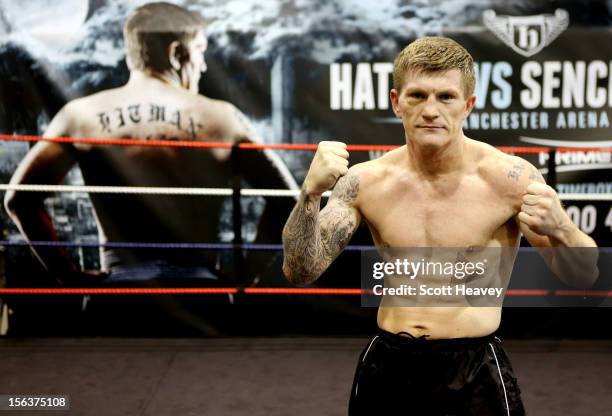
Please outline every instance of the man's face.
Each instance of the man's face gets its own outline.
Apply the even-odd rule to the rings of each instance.
[[[462,126],[465,119],[469,114],[474,105],[476,96],[465,98],[463,88],[460,70],[455,69],[444,72],[428,73],[410,70],[404,75],[404,83],[400,90],[391,90],[390,95],[394,112],[402,121],[407,139],[415,145],[441,147],[462,137]]]
[[[189,54],[189,61],[185,64],[183,78],[185,80],[186,86],[191,92],[198,93],[198,86],[201,74],[207,70],[207,66],[205,62],[204,56],[207,46],[207,41],[204,30],[200,30],[192,41],[187,45]]]

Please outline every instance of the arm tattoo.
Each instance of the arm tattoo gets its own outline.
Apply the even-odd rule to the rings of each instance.
[[[541,173],[538,169],[533,166],[530,166],[529,173],[529,179],[535,181],[543,183],[546,183]]]
[[[288,278],[293,282],[299,284],[305,284],[313,281],[320,276],[331,263],[340,253],[348,243],[358,224],[354,216],[350,214],[351,206],[357,196],[359,189],[359,177],[353,174],[349,174],[339,180],[327,205],[320,213],[319,198],[315,198],[302,194],[287,222],[283,233],[284,253],[284,263],[283,268]]]
[[[513,180],[518,182],[522,172],[526,166],[527,165],[523,162],[519,162],[521,163],[515,163],[512,168],[508,173],[507,176]]]
[[[349,174],[346,176],[341,178],[338,182],[331,198],[330,197],[330,202],[337,200],[339,200],[346,204],[350,204],[356,199],[359,189],[359,179],[357,175],[353,174]]]
[[[541,174],[538,169],[531,165],[523,161],[521,161],[514,164],[512,168],[507,172],[507,177],[517,182],[519,181],[524,171],[528,174],[528,179],[534,181],[545,183]]]

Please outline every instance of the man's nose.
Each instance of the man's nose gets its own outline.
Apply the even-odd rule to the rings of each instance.
[[[438,117],[439,113],[435,97],[428,97],[427,101],[424,104],[423,110],[422,113],[423,118],[428,119],[434,119]]]

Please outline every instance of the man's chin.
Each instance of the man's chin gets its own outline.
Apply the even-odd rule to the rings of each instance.
[[[429,148],[437,148],[442,147],[447,144],[449,140],[448,136],[434,133],[430,134],[423,134],[415,135],[412,140],[413,144],[414,144],[420,147]]]

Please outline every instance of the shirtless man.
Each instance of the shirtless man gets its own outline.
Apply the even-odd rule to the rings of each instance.
[[[258,140],[242,113],[230,103],[198,95],[198,82],[206,67],[204,55],[207,45],[203,19],[199,14],[168,3],[150,3],[136,9],[129,17],[124,27],[125,48],[130,77],[126,85],[71,101],[54,117],[43,136],[50,137],[118,138],[208,141],[231,143]],[[60,184],[69,170],[78,163],[86,185],[177,187],[227,187],[232,175],[229,148],[205,149],[135,146],[101,146],[39,142],[30,150],[12,177],[11,184]],[[101,242],[166,242],[189,243],[218,241],[219,214],[223,201],[221,197],[92,194],[91,198],[98,223]],[[216,253],[212,251],[189,250],[117,249],[105,248],[102,253],[102,270],[109,273],[112,281],[149,279],[164,276],[216,278]],[[43,205],[46,194],[10,191],[5,196],[6,208],[24,236],[31,240],[57,240],[51,220]],[[253,187],[298,189],[292,176],[277,155],[269,151],[248,151],[242,156],[240,165],[245,178]],[[80,274],[77,267],[61,248],[35,247],[35,253],[48,270],[61,281]],[[277,202],[268,201],[268,209]]]
[[[317,279],[344,248],[362,220],[366,221],[377,247],[513,247],[518,250],[521,234],[534,246],[540,248],[547,265],[567,283],[588,288],[595,277],[563,272],[593,265],[597,258],[576,258],[571,251],[545,250],[550,247],[596,247],[595,242],[576,227],[564,211],[554,190],[546,185],[538,170],[523,159],[505,154],[486,144],[465,137],[461,126],[475,104],[473,59],[465,49],[449,38],[420,38],[408,46],[396,57],[390,96],[395,115],[402,120],[407,144],[378,159],[348,168],[348,155],[344,142],[321,142],[302,187],[301,195],[284,228],[284,274],[294,284],[307,284]],[[524,413],[516,380],[499,340],[491,336],[500,324],[501,307],[465,307],[380,307],[378,313],[380,332],[366,347],[359,360],[349,406],[349,415],[387,415],[404,414],[427,415],[519,415]],[[320,210],[321,195],[335,184],[333,194],[324,209]]]

